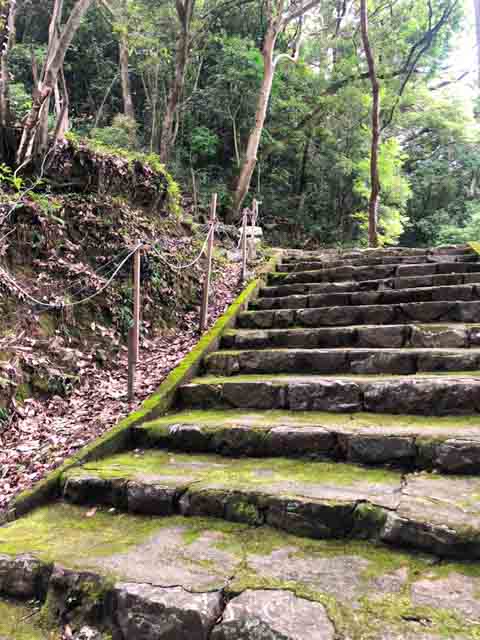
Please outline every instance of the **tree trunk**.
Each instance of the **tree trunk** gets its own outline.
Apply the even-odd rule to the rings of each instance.
[[[478,76],[478,86],[480,90],[480,0],[474,0],[475,11],[476,21],[476,40],[477,56],[477,60],[478,70],[477,68]]]
[[[180,25],[179,33],[177,38],[176,53],[175,76],[169,92],[161,133],[160,154],[161,161],[165,164],[169,162],[175,142],[178,129],[177,123],[179,116],[178,112],[179,108],[179,104],[184,88],[189,56],[190,38],[190,30],[195,4],[195,0],[177,0],[176,3],[177,14]]]
[[[129,59],[128,40],[126,35],[122,33],[119,38],[119,63],[121,82],[124,115],[135,123],[136,119],[131,89],[131,85],[129,71]]]
[[[370,44],[368,32],[368,18],[366,0],[361,0],[361,24],[362,38],[365,54],[367,59],[369,76],[372,89],[372,134],[370,164],[371,191],[369,203],[369,225],[368,229],[369,247],[378,247],[378,211],[380,191],[381,186],[380,182],[378,164],[378,158],[380,139],[380,88],[376,72],[375,62]]]
[[[45,120],[45,112],[48,118],[48,106],[65,59],[65,55],[81,23],[83,17],[94,0],[77,0],[66,23],[59,34],[51,36],[41,76],[33,90],[32,101],[32,107],[25,120],[21,141],[17,153],[17,165],[27,164],[32,158],[36,151],[35,147],[37,140],[37,135],[42,124]],[[59,10],[63,4],[62,0],[56,0],[49,33],[55,34]]]
[[[10,123],[10,111],[8,89],[9,82],[8,63],[8,58],[9,52],[13,44],[15,36],[15,26],[16,0],[4,0],[2,4],[0,0],[0,127],[7,127]]]
[[[246,155],[238,180],[234,197],[233,214],[235,220],[238,216],[242,205],[249,190],[251,181],[257,162],[258,151],[265,122],[272,88],[275,68],[273,56],[276,42],[278,35],[278,31],[272,27],[266,32],[263,50],[264,67],[263,78],[261,88],[258,96],[256,109],[255,124],[250,134],[247,147]]]

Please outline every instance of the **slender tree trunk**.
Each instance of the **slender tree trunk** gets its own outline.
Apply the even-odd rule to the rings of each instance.
[[[370,164],[371,191],[369,203],[369,225],[368,234],[370,247],[378,247],[378,212],[380,191],[381,187],[380,183],[378,163],[378,159],[380,139],[380,88],[376,72],[375,61],[370,44],[368,30],[368,17],[366,0],[361,0],[361,24],[362,38],[365,54],[367,59],[369,75],[372,89],[372,134]]]
[[[480,0],[474,0],[475,13],[476,19],[476,40],[477,58],[478,70],[477,68],[478,74],[478,86],[480,90]]]
[[[17,164],[22,165],[28,163],[34,154],[37,135],[41,126],[45,121],[45,112],[48,118],[48,106],[64,62],[66,53],[81,23],[83,17],[94,0],[77,0],[66,23],[63,27],[59,35],[51,38],[42,73],[34,88],[32,98],[32,107],[25,120],[20,144],[17,154]],[[56,0],[51,22],[51,33],[56,31],[58,14],[62,4],[62,0]]]
[[[124,115],[134,122],[136,121],[134,105],[132,96],[129,69],[129,57],[128,40],[126,35],[122,33],[119,39],[119,65],[121,81],[123,105],[123,109]]]
[[[255,124],[250,134],[247,147],[245,159],[240,172],[234,197],[234,203],[233,210],[234,218],[238,217],[242,205],[249,190],[252,177],[257,163],[258,151],[265,122],[272,88],[275,68],[274,59],[274,51],[277,38],[279,32],[273,26],[266,32],[263,50],[264,68],[262,83],[260,91],[258,96],[256,109]]]
[[[8,59],[9,52],[13,44],[15,36],[15,26],[16,0],[3,0],[3,4],[0,0],[0,127],[7,127],[10,122],[10,112],[8,88],[9,84]]]
[[[167,164],[170,159],[178,131],[179,107],[180,100],[184,90],[187,69],[189,59],[190,37],[190,31],[195,5],[195,0],[176,0],[176,8],[180,27],[177,39],[176,52],[175,77],[169,92],[161,131],[160,158],[163,163]]]

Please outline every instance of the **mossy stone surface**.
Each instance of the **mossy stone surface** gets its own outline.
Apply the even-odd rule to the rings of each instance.
[[[61,640],[61,635],[60,631],[46,630],[41,623],[40,605],[24,604],[6,600],[0,602],[0,638],[4,638],[7,640]]]

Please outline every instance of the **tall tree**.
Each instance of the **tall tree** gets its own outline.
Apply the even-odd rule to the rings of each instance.
[[[34,85],[32,99],[32,106],[24,122],[21,140],[18,148],[16,161],[19,166],[28,163],[37,151],[42,152],[41,144],[36,150],[36,143],[45,140],[48,123],[48,113],[51,96],[55,89],[64,63],[66,53],[81,23],[83,17],[94,0],[77,0],[72,9],[68,19],[64,25],[60,26],[59,17],[62,13],[63,0],[55,0],[50,24],[49,43],[42,71],[39,77],[34,71]]]
[[[367,0],[361,0],[360,5],[360,11],[361,29],[363,46],[368,66],[368,73],[372,90],[372,107],[371,122],[372,134],[370,160],[370,172],[371,190],[369,204],[369,228],[368,232],[369,242],[369,246],[374,247],[378,246],[378,211],[380,191],[381,187],[380,182],[378,163],[379,148],[380,142],[380,85],[378,80],[375,61],[369,38],[368,15]]]
[[[168,163],[178,133],[180,101],[184,90],[186,76],[189,59],[189,53],[191,42],[191,29],[195,6],[195,0],[176,0],[176,10],[179,26],[176,45],[175,64],[175,75],[171,86],[169,92],[162,126],[160,150],[160,158],[163,163]]]
[[[249,136],[246,153],[239,176],[234,197],[233,216],[238,217],[241,208],[250,187],[251,180],[257,164],[259,146],[268,110],[275,70],[281,60],[286,59],[296,62],[298,58],[300,42],[298,36],[295,40],[293,55],[283,53],[275,56],[275,48],[279,37],[291,23],[302,19],[309,10],[319,5],[322,0],[304,0],[297,2],[286,0],[267,0],[265,4],[265,11],[267,22],[262,51],[264,66],[262,82],[258,95],[254,125]],[[301,34],[301,24],[296,33]]]
[[[5,127],[9,124],[10,118],[10,112],[8,96],[9,77],[8,64],[8,56],[14,40],[15,34],[15,24],[16,0],[0,0],[0,127]]]

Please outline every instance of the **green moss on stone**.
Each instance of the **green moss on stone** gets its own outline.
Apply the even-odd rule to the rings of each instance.
[[[60,631],[50,630],[46,632],[41,623],[40,609],[30,604],[21,604],[6,600],[0,601],[0,637],[16,640],[60,640],[61,636]]]

